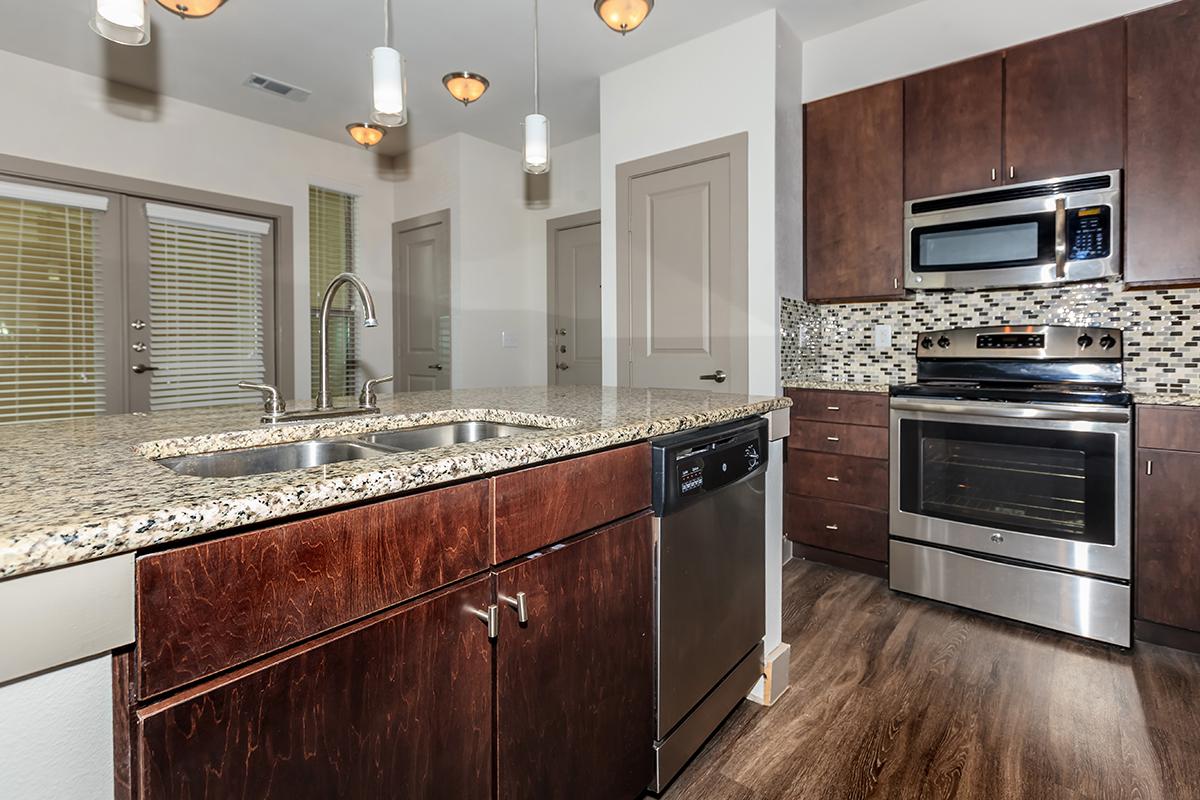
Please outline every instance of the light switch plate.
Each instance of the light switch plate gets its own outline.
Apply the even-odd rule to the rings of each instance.
[[[876,350],[885,351],[891,349],[893,341],[893,327],[889,324],[877,324],[874,328],[874,346]]]
[[[519,346],[516,334],[508,331],[501,331],[501,340],[502,348],[513,349],[517,348]]]

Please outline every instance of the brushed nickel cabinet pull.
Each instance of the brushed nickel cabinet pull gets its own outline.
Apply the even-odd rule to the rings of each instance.
[[[832,482],[840,482],[840,478],[836,476],[828,476],[827,475],[826,480]]]
[[[468,606],[466,610],[472,615],[487,623],[488,635],[488,639],[497,639],[499,635],[499,607],[495,604],[489,604],[485,610],[476,609]]]
[[[1153,460],[1147,460],[1146,465],[1146,475],[1151,477],[1153,470]]]
[[[835,524],[831,524],[825,526],[826,529],[832,531],[837,531],[839,530],[839,526]]]
[[[991,179],[993,182],[997,180],[998,175],[997,170],[996,168],[992,168],[991,171]]]
[[[1009,170],[1009,179],[1015,179],[1016,175],[1015,165],[1010,165]]]
[[[523,624],[528,622],[529,618],[527,600],[527,595],[523,592],[517,592],[515,597],[500,596],[500,599],[517,611],[518,622]]]
[[[830,411],[836,412],[841,410],[839,406],[827,406],[827,410]]]
[[[840,442],[840,437],[832,436],[828,436],[826,437],[827,441],[837,443],[835,442]]]

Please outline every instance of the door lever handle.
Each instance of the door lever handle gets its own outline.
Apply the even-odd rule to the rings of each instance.
[[[717,382],[718,384],[723,383],[727,380],[727,374],[722,370],[718,369],[714,373],[710,374],[700,375],[699,378],[700,380]]]
[[[132,366],[131,371],[136,374],[143,374],[143,373],[156,371],[161,368],[156,366],[141,364],[140,363]]]

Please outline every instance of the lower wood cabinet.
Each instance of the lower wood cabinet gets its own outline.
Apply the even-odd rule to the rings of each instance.
[[[141,798],[228,800],[232,798],[489,798],[492,784],[492,649],[486,625],[470,613],[472,608],[485,609],[491,600],[491,579],[486,576],[458,588],[374,618],[200,686],[137,712],[135,769],[140,773]]]
[[[641,796],[653,776],[653,739],[652,546],[651,519],[648,514],[522,561],[497,573],[497,593],[502,612],[502,625],[496,647],[497,797],[501,800],[632,800]],[[529,621],[519,624],[517,611],[504,599],[516,597],[524,592]]]

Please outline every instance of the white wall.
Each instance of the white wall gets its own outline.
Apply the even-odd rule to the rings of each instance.
[[[307,187],[311,182],[351,191],[363,197],[361,224],[364,262],[360,271],[376,295],[381,323],[377,329],[363,331],[361,352],[368,372],[380,375],[391,371],[391,325],[389,228],[393,218],[393,189],[372,153],[167,97],[138,98],[129,93],[112,96],[105,80],[0,50],[0,105],[6,123],[0,126],[0,153],[57,163],[291,206],[294,211],[295,315],[295,391],[286,393],[309,398],[308,252]]]
[[[924,0],[926,1],[805,42],[803,75],[804,101],[811,101],[1010,46],[1162,4],[1163,0],[1009,0]]]
[[[776,270],[776,77],[777,15],[773,9],[602,76],[600,154],[601,174],[604,383],[617,384],[616,218],[616,166],[625,162],[741,132],[748,132],[749,245],[748,250],[749,389],[753,394],[774,395],[779,393]],[[782,487],[782,447],[776,442],[771,451],[773,463],[768,476],[766,650],[770,651],[781,641]],[[789,42],[789,60],[795,61],[795,42]]]
[[[451,210],[452,385],[457,388],[543,384],[547,383],[546,298],[546,220],[599,208],[599,138],[595,136],[552,148],[550,179],[528,179],[521,170],[521,153],[462,133],[417,149],[401,163],[401,177],[395,188],[396,219],[406,219],[446,208]],[[508,333],[512,347],[502,347],[502,333]]]
[[[113,795],[112,657],[107,654],[12,682],[0,686],[0,797],[16,800],[89,800]]]

